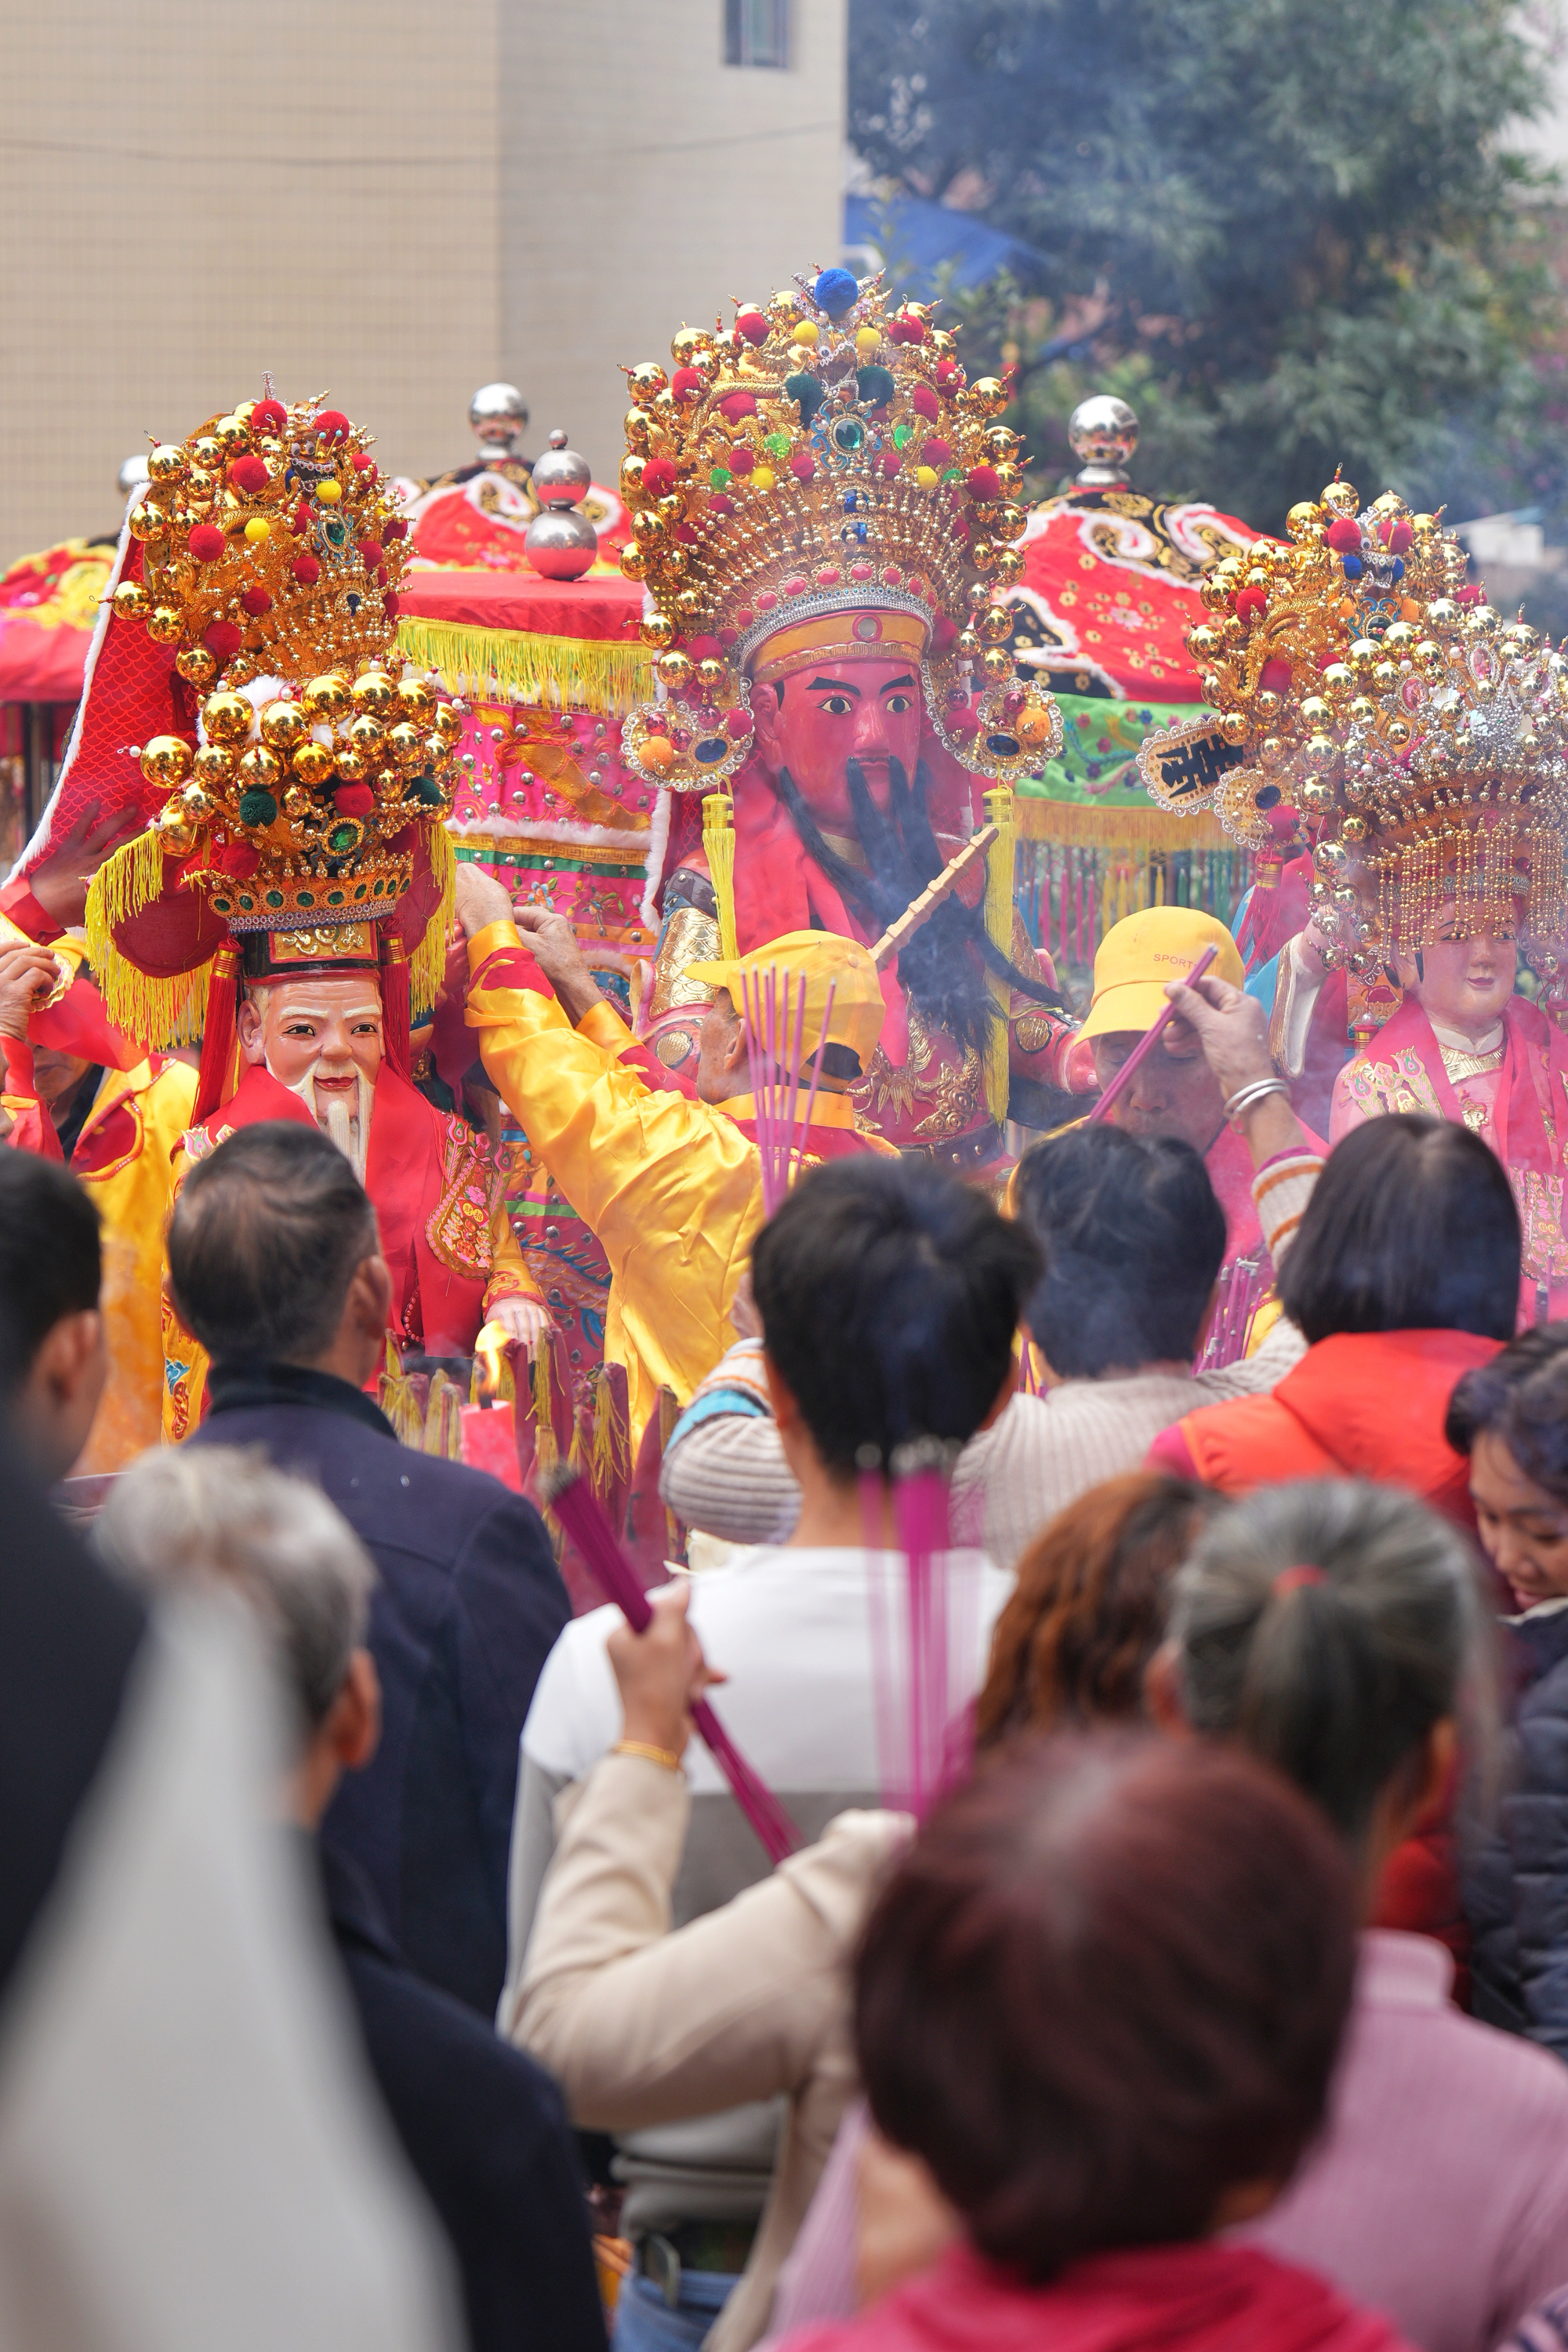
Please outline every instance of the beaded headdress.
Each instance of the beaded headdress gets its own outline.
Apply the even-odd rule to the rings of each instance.
[[[967,769],[999,780],[1037,766],[1060,747],[1061,719],[1052,698],[1016,677],[1009,645],[1013,615],[999,596],[1022,575],[1019,436],[996,421],[1010,395],[998,379],[966,380],[952,335],[932,327],[930,305],[891,304],[879,283],[832,268],[773,297],[764,310],[742,303],[728,330],[681,329],[671,342],[672,372],[653,362],[632,368],[622,489],[635,518],[621,568],[647,589],[643,640],[658,651],[658,699],[632,712],[623,738],[629,764],[648,782],[683,791],[711,791],[752,750],[751,683],[773,681],[801,661],[906,658],[921,667],[928,709],[940,735]]]
[[[1211,714],[1148,739],[1139,758],[1143,782],[1164,806],[1189,811],[1207,804],[1247,846],[1268,845],[1271,811],[1293,803],[1313,841],[1312,911],[1333,961],[1367,975],[1424,946],[1441,907],[1454,903],[1456,936],[1524,931],[1552,943],[1563,930],[1568,811],[1568,665],[1524,623],[1506,624],[1465,583],[1466,555],[1453,536],[1388,492],[1363,509],[1353,487],[1339,478],[1289,511],[1290,545],[1263,541],[1215,567],[1200,591],[1208,614],[1187,635]]]

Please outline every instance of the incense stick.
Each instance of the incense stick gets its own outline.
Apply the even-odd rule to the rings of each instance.
[[[1094,1108],[1088,1114],[1086,1124],[1102,1120],[1128,1087],[1144,1061],[1154,1049],[1177,1010],[1173,1003],[1170,1001],[1107,1086]],[[1205,974],[1218,953],[1217,943],[1209,943],[1184,977],[1184,985],[1192,986]]]

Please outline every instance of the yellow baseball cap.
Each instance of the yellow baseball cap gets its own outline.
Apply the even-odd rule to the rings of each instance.
[[[781,1015],[786,992],[790,1005],[791,1038],[801,980],[807,982],[801,1054],[808,1060],[820,1038],[829,984],[836,984],[826,1041],[855,1052],[865,1073],[879,1039],[887,1010],[875,967],[866,946],[842,936],[816,929],[784,934],[743,957],[697,961],[685,968],[685,977],[728,992],[737,1013],[743,1008],[743,979],[766,988],[768,972],[776,971]]]
[[[1087,1038],[1111,1033],[1146,1033],[1170,1003],[1164,989],[1170,981],[1184,978],[1205,949],[1212,944],[1219,950],[1208,971],[1239,987],[1245,982],[1245,968],[1232,934],[1217,919],[1194,909],[1166,906],[1149,908],[1120,920],[1106,933],[1096,954],[1092,1001],[1079,1034]]]

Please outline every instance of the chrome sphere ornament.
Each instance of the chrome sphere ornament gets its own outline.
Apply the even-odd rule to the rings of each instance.
[[[1138,416],[1130,405],[1116,396],[1102,394],[1081,402],[1070,415],[1068,428],[1069,446],[1081,463],[1076,483],[1085,487],[1121,484],[1128,479],[1126,469],[1138,446],[1139,431]]]
[[[559,427],[551,433],[549,451],[534,463],[531,485],[544,509],[530,524],[525,539],[525,552],[531,568],[542,576],[558,579],[576,579],[590,569],[597,551],[597,535],[591,521],[575,508],[591,485],[592,472],[585,459],[566,446],[566,433]]]
[[[497,464],[519,455],[518,441],[529,420],[529,410],[521,392],[514,384],[499,382],[481,386],[470,400],[468,415],[483,463]]]
[[[135,453],[126,458],[120,467],[116,477],[118,488],[122,498],[128,499],[133,494],[146,488],[150,479],[148,461],[145,453]]]

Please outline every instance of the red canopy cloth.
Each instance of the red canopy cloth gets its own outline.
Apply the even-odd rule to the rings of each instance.
[[[477,569],[414,571],[398,594],[402,620],[423,620],[500,632],[520,632],[585,639],[620,638],[636,643],[643,605],[643,589],[608,567],[574,581],[550,580],[527,572]]]
[[[71,704],[80,698],[87,652],[114,557],[114,543],[74,539],[16,561],[0,578],[0,702],[20,701]]]

